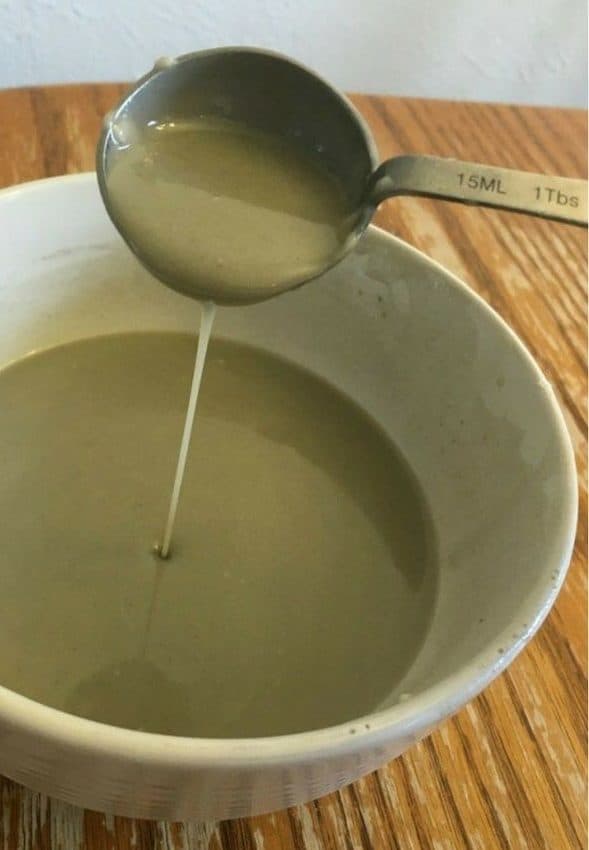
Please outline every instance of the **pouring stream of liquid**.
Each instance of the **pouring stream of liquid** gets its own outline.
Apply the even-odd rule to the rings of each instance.
[[[197,350],[188,406],[180,448],[173,487],[167,519],[161,545],[157,549],[159,556],[165,560],[169,557],[171,542],[179,500],[193,428],[195,414],[204,368],[206,356],[216,309],[216,305],[210,301],[202,303],[200,327]]]

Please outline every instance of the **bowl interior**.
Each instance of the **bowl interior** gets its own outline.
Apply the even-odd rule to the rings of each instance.
[[[320,376],[359,403],[389,434],[415,473],[431,511],[439,569],[438,593],[433,621],[415,662],[380,707],[384,708],[434,687],[466,667],[485,669],[518,649],[544,616],[563,578],[570,552],[576,508],[574,474],[570,445],[552,391],[516,338],[486,305],[441,268],[394,238],[370,227],[353,254],[319,280],[299,290],[253,307],[220,309],[215,334],[289,358]],[[197,331],[198,306],[152,279],[122,243],[103,210],[93,174],[12,189],[0,197],[1,270],[0,291],[0,367],[33,351],[92,336],[138,330]]]

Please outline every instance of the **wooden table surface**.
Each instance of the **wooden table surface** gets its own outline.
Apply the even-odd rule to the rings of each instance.
[[[510,214],[417,199],[400,199],[386,203],[378,213],[377,223],[434,257],[476,289],[509,323],[533,353],[558,394],[576,451],[581,490],[580,523],[572,566],[556,606],[535,639],[503,676],[443,727],[400,758],[342,791],[307,805],[248,820],[207,824],[136,821],[83,811],[36,794],[0,777],[0,849],[9,850],[40,848],[106,850],[294,850],[500,850],[563,850],[586,847],[586,682],[587,660],[586,555],[587,550],[586,403],[586,233],[579,229]],[[361,96],[353,98],[373,129],[382,156],[405,152],[431,153],[567,176],[586,176],[586,112]],[[101,117],[115,103],[124,86],[112,84],[35,88],[0,92],[0,186],[93,168],[94,148]]]

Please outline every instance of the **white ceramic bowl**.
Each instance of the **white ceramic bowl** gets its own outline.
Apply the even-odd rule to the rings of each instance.
[[[564,421],[550,386],[520,342],[490,307],[458,280],[414,249],[372,227],[355,253],[317,282],[264,304],[220,311],[216,333],[282,354],[321,375],[363,405],[383,426],[408,460],[426,494],[435,527],[440,563],[439,589],[433,622],[415,663],[380,711],[352,722],[312,732],[272,738],[241,740],[185,739],[124,730],[63,714],[0,687],[0,771],[25,785],[87,807],[140,817],[209,819],[241,816],[281,808],[320,796],[392,759],[472,698],[506,667],[538,628],[553,603],[566,572],[573,544],[577,506],[574,460]],[[122,243],[103,211],[93,174],[85,174],[14,187],[0,193],[0,365],[32,351],[88,336],[137,329],[195,330],[197,308],[146,275]],[[5,569],[0,556],[0,593]]]

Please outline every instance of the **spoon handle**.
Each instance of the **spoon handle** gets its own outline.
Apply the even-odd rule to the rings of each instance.
[[[369,194],[370,203],[376,206],[386,198],[402,195],[422,196],[514,211],[581,226],[587,226],[587,180],[543,175],[451,159],[417,155],[404,155],[387,160],[380,165],[372,177]]]

